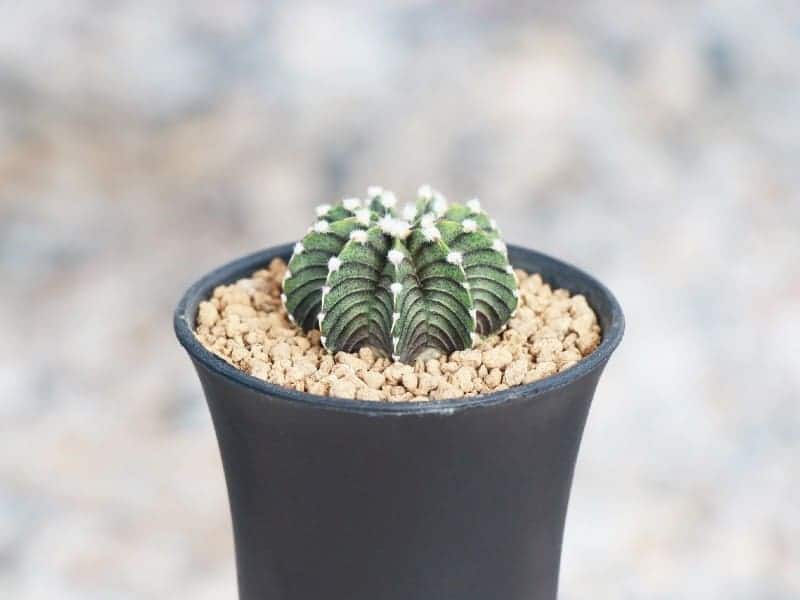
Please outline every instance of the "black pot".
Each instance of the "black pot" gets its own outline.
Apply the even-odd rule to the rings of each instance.
[[[266,383],[240,372],[204,349],[192,334],[197,306],[218,285],[244,278],[276,257],[289,258],[290,244],[250,255],[215,270],[190,288],[177,307],[174,323],[179,340],[191,356],[202,383],[215,426],[226,477],[233,522],[240,599],[247,600],[550,600],[556,599],[563,530],[575,460],[593,393],[603,368],[623,335],[624,319],[618,302],[602,284],[574,267],[537,252],[509,246],[512,265],[541,274],[549,284],[585,295],[597,314],[604,332],[600,348],[569,370],[536,382],[479,397],[424,403],[375,403],[315,396]]]

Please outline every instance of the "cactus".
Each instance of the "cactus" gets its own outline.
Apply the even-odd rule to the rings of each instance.
[[[318,220],[296,245],[284,279],[282,300],[291,320],[305,330],[320,328],[322,346],[331,351],[355,352],[362,347],[371,347],[380,354],[404,362],[469,348],[479,337],[500,331],[516,308],[519,294],[516,279],[494,221],[489,219],[476,200],[448,206],[443,196],[426,185],[419,189],[417,202],[398,213],[394,194],[379,187],[369,187],[366,201],[351,197],[334,206],[324,205],[317,207]]]

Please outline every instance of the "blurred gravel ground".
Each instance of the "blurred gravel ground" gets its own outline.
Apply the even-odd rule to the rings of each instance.
[[[628,315],[628,335],[601,383],[581,453],[569,516],[562,573],[563,598],[785,600],[800,598],[800,110],[800,3],[749,0],[532,3],[478,0],[457,5],[419,1],[316,3],[91,1],[3,3],[0,31],[0,560],[0,597],[39,599],[234,598],[235,579],[226,495],[212,428],[197,382],[171,331],[170,311],[184,287],[210,268],[237,255],[300,236],[315,205],[381,183],[407,198],[420,183],[431,182],[454,198],[479,195],[511,240],[563,257],[595,273],[617,293]]]

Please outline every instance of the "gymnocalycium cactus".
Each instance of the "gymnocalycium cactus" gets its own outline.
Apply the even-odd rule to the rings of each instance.
[[[416,204],[406,206],[398,216],[394,193],[378,187],[369,187],[366,201],[351,197],[336,205],[317,206],[318,220],[295,246],[283,284],[283,301],[291,320],[306,330],[320,328],[322,345],[330,351],[354,352],[364,346],[403,362],[468,348],[481,336],[501,330],[516,308],[519,295],[516,278],[494,221],[488,218],[477,199],[448,206],[444,196],[427,186],[420,187]]]

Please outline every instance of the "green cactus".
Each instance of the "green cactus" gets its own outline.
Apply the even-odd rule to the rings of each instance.
[[[416,204],[407,206],[398,216],[395,195],[378,187],[369,188],[366,202],[352,197],[335,206],[324,205],[317,208],[318,220],[295,246],[283,284],[283,302],[291,320],[305,330],[320,328],[323,346],[331,351],[353,352],[369,346],[381,354],[403,362],[468,348],[481,336],[496,332],[504,326],[516,308],[519,296],[516,279],[494,221],[489,219],[476,200],[448,206],[443,196],[426,185],[419,190]]]

